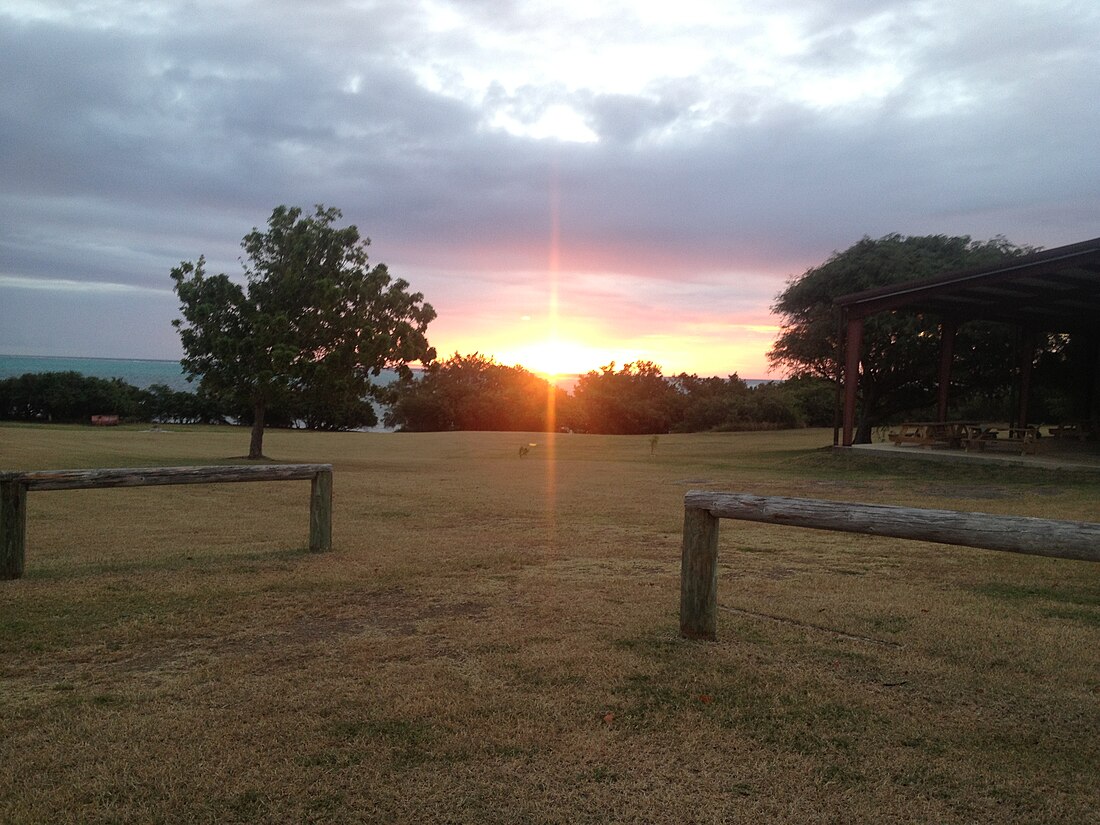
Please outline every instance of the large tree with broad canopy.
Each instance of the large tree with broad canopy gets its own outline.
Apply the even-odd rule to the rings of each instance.
[[[837,379],[840,314],[834,299],[862,290],[934,276],[946,272],[988,265],[1035,250],[1016,246],[1001,237],[988,241],[972,241],[968,236],[904,236],[892,234],[875,240],[867,237],[789,282],[771,309],[780,316],[780,332],[769,354],[772,365],[795,377]],[[940,345],[939,325],[943,319],[900,311],[876,314],[865,319],[860,380],[859,441],[869,441],[872,426],[886,422],[892,415],[921,409],[933,401]],[[955,346],[957,383],[970,392],[993,392],[1007,381],[1012,369],[1014,332],[1003,325],[971,321],[960,327]]]
[[[391,278],[385,264],[368,265],[368,238],[361,237],[356,226],[336,227],[342,212],[318,204],[313,215],[304,217],[301,208],[280,206],[273,210],[265,232],[255,228],[242,239],[244,286],[223,273],[209,277],[205,271],[205,258],[183,262],[171,271],[183,318],[175,320],[185,355],[181,362],[189,380],[199,377],[204,393],[251,409],[253,422],[249,458],[263,458],[262,445],[266,410],[276,405],[299,412],[312,426],[342,429],[375,423],[376,416],[368,399],[379,396],[379,388],[370,380],[386,368],[407,374],[409,362],[428,362],[436,357],[425,336],[426,327],[437,315],[420,293],[409,293],[407,281]]]

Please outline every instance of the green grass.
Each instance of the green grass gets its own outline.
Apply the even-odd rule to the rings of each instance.
[[[1100,491],[1098,476],[1013,467],[953,466],[833,453],[825,431],[662,436],[654,456],[647,438],[476,433],[404,435],[270,432],[265,450],[277,460],[334,463],[334,551],[306,553],[308,482],[33,493],[29,496],[27,575],[0,585],[0,821],[7,822],[887,822],[1087,822],[1100,810],[1100,570],[1096,565],[889,539],[727,521],[722,527],[718,643],[692,643],[678,638],[679,546],[684,491],[708,489],[1093,520]],[[231,428],[111,429],[0,426],[2,469],[224,463],[243,453],[248,433]],[[522,460],[517,446],[538,443]]]
[[[1060,619],[1100,628],[1100,590],[1002,582],[990,582],[976,586],[973,591],[1005,605],[1010,605],[1027,614],[1042,619]]]
[[[999,600],[1012,603],[1057,602],[1069,604],[1100,607],[1100,592],[1076,588],[1068,589],[1064,587],[1029,584],[1024,585],[1005,582],[989,582],[973,588],[975,592]]]

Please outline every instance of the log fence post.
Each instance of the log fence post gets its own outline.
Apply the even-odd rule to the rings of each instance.
[[[715,640],[717,635],[717,591],[718,525],[721,518],[842,532],[884,536],[1081,561],[1100,562],[1100,523],[1063,521],[1028,517],[965,512],[734,493],[691,491],[684,496],[684,525],[681,572],[681,634],[684,638]]]
[[[26,486],[13,478],[0,479],[0,579],[16,579],[23,575],[25,559],[26,531]]]
[[[685,507],[681,569],[681,634],[684,638],[715,640],[717,628],[717,592],[719,519],[703,508]]]
[[[333,475],[332,468],[319,471],[311,480],[309,546],[310,552],[322,552],[331,550],[332,542],[332,497]]]
[[[20,578],[24,573],[26,537],[26,498],[28,491],[119,488],[125,487],[263,481],[310,480],[309,551],[316,552],[332,550],[332,504],[333,470],[330,464],[293,464],[289,465],[227,465],[184,467],[119,468],[77,470],[48,470],[0,473],[0,580]]]

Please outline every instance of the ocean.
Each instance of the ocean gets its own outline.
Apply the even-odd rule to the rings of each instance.
[[[179,361],[168,360],[126,359],[0,355],[0,380],[29,373],[74,371],[86,376],[109,379],[118,378],[134,386],[143,389],[155,384],[165,384],[174,390],[193,392],[197,389],[197,380],[192,384],[186,380]],[[396,373],[384,369],[376,381],[383,384],[396,379]]]
[[[194,391],[196,386],[187,382],[178,360],[120,359],[0,355],[0,379],[19,376],[28,373],[40,373],[74,371],[86,376],[109,379],[118,378],[130,384],[143,389],[155,384],[165,384],[176,391]]]

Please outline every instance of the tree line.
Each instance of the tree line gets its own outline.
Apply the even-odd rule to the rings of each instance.
[[[253,425],[254,408],[243,399],[207,392],[201,383],[195,392],[175,390],[163,383],[140,388],[118,378],[109,379],[87,376],[74,371],[31,373],[0,380],[0,420],[59,423],[87,423],[93,415],[117,415],[121,421],[188,424],[234,424]],[[326,431],[349,430],[375,426],[379,420],[369,397],[357,399],[354,404],[334,397],[288,398],[276,402],[265,411],[266,426],[297,427]]]
[[[222,423],[229,417],[207,395],[175,390],[163,384],[156,384],[146,389],[141,389],[118,378],[109,379],[86,376],[74,371],[31,373],[0,380],[0,418],[6,420],[63,423],[87,423],[92,415],[118,415],[121,420],[169,423]]]
[[[751,387],[736,375],[723,378],[688,375],[664,376],[657,365],[645,362],[606,366],[580,377],[571,393],[518,366],[507,366],[479,354],[456,354],[417,373],[411,371],[377,392],[385,426],[404,431],[486,430],[491,431],[567,431],[608,434],[644,434],[717,430],[753,430],[828,425],[833,416],[833,391],[831,383],[802,378]],[[128,422],[195,424],[250,423],[250,406],[201,392],[176,391],[161,383],[142,390],[122,380],[91,377],[74,372],[32,373],[0,381],[0,418],[8,420],[86,424],[93,415],[113,414]],[[351,430],[378,424],[377,412],[366,397],[353,410],[338,407],[335,413],[316,414],[327,407],[322,396],[304,407],[287,400],[266,410],[266,427],[295,427],[319,430]]]
[[[389,386],[386,397],[389,407],[383,417],[387,426],[406,431],[474,430],[532,431],[564,430],[583,433],[626,434],[771,429],[827,425],[832,423],[835,394],[832,383],[813,379],[797,379],[750,386],[735,374],[724,378],[682,374],[666,377],[659,366],[647,361],[628,363],[617,369],[613,363],[581,376],[570,393],[520,367],[505,366],[478,354],[455,356],[435,363],[419,376],[403,378]]]

